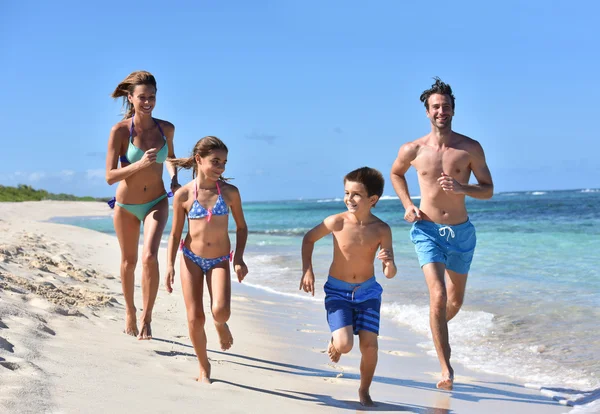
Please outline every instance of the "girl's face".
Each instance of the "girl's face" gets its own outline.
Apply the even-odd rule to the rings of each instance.
[[[129,102],[133,105],[136,114],[142,114],[151,115],[156,103],[156,90],[154,86],[148,85],[136,85],[133,94],[128,95]]]
[[[196,155],[196,160],[198,168],[198,171],[202,173],[205,177],[211,180],[217,181],[224,172],[227,161],[227,152],[223,150],[217,150],[212,150],[207,156],[203,157]]]

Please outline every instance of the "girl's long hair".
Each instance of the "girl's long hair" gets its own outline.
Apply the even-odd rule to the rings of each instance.
[[[227,146],[218,138],[214,136],[205,136],[197,142],[190,157],[186,158],[177,158],[169,160],[171,164],[180,169],[192,169],[192,177],[194,178],[198,175],[196,159],[195,160],[196,154],[202,158],[205,157],[215,150],[221,150],[228,152]],[[218,178],[222,181],[227,181],[231,178],[226,178],[222,176]]]

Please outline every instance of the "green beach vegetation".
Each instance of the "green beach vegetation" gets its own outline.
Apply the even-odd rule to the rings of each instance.
[[[0,185],[0,202],[11,202],[34,201],[49,200],[72,201],[106,201],[110,198],[97,198],[89,196],[81,197],[75,196],[70,194],[60,193],[59,194],[51,193],[45,190],[37,190],[28,185],[21,184],[16,187],[4,186]]]

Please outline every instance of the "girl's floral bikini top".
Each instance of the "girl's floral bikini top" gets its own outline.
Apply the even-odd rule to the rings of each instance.
[[[206,217],[209,222],[213,215],[219,216],[222,215],[228,215],[229,209],[222,196],[218,182],[216,182],[216,186],[218,191],[218,197],[216,202],[212,209],[206,209],[198,202],[197,197],[197,182],[195,188],[195,199],[190,210],[188,214],[188,219],[200,219]]]

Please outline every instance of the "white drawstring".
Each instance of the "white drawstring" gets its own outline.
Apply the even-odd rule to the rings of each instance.
[[[446,230],[448,230],[448,232],[447,241],[448,241],[450,236],[453,238],[455,238],[455,234],[453,230],[450,226],[444,226],[439,228],[439,233],[441,237],[447,236],[446,235]]]
[[[358,290],[360,287],[360,285],[355,287],[354,288],[352,291],[352,296],[351,300],[354,301],[354,297],[356,290]]]

